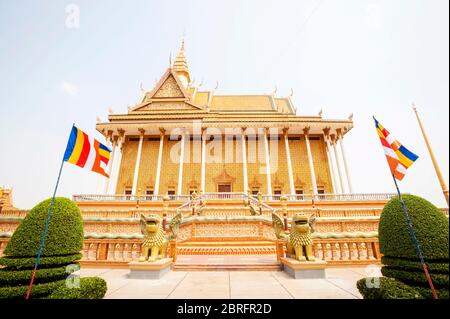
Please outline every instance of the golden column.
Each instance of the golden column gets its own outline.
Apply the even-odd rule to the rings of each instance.
[[[243,189],[245,194],[248,194],[248,182],[247,163],[247,156],[246,151],[247,153],[246,142],[246,134],[245,136],[246,128],[244,127],[242,128],[241,129],[241,146],[243,170]]]
[[[117,140],[113,135],[113,131],[108,131],[108,135],[107,140],[111,144],[112,148],[112,151],[108,167],[108,177],[105,183],[105,187],[104,192],[105,195],[109,194],[110,182],[111,184],[112,176],[112,170],[114,163],[115,152],[116,148]]]
[[[267,193],[268,195],[272,195],[271,173],[270,159],[269,150],[268,137],[269,139],[269,129],[267,126],[264,130],[264,137],[263,135],[264,141],[265,163],[266,167],[266,171],[267,189]]]
[[[115,195],[120,171],[123,152],[123,148],[125,141],[125,131],[119,128],[118,132],[117,143],[117,147],[116,145],[117,151],[115,155],[114,166],[113,168],[112,166],[112,174],[111,172],[112,177],[110,177],[110,187],[109,191],[111,195]]]
[[[182,185],[183,173],[183,169],[185,150],[186,130],[187,129],[183,128],[180,145],[180,150],[179,167],[178,182],[177,191],[177,195],[182,195]]]
[[[313,194],[315,196],[318,194],[316,178],[315,172],[312,155],[309,139],[309,134],[310,128],[306,127],[303,129],[306,146],[308,159],[310,169],[311,179]]]
[[[447,203],[448,206],[449,204],[449,192],[446,184],[439,167],[433,151],[432,149],[426,133],[419,116],[417,110],[417,109],[413,103],[413,109],[417,118],[420,127],[427,147],[430,154],[431,159],[437,175],[445,198]]]
[[[284,128],[283,131],[284,140],[287,163],[288,172],[289,184],[290,195],[295,195],[295,187],[293,175],[292,164],[290,149],[289,144],[288,132],[288,128]]]
[[[201,183],[200,192],[205,194],[206,190],[206,128],[202,128],[201,141]]]
[[[138,148],[135,165],[133,181],[132,190],[132,195],[136,195],[137,193],[138,178],[139,178],[138,174],[139,174],[140,163],[143,143],[145,131],[144,129],[138,129],[140,133],[139,143]]]
[[[156,175],[155,182],[154,191],[154,195],[158,195],[159,193],[160,179],[162,160],[162,156],[163,152],[164,144],[165,131],[164,128],[159,128],[160,134],[160,141],[158,154],[157,163]]]

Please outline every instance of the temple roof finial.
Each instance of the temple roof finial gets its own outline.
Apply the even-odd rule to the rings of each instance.
[[[184,49],[185,42],[184,37],[184,33],[183,35],[180,49],[178,53],[178,54],[175,59],[172,67],[173,71],[177,73],[179,76],[183,76],[187,78],[188,84],[190,81],[190,76]]]

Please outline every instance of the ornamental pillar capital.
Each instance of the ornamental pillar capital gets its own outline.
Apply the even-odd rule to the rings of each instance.
[[[305,136],[308,136],[310,131],[310,127],[304,127],[303,130]]]

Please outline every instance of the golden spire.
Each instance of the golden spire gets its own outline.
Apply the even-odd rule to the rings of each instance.
[[[175,59],[172,67],[173,71],[179,76],[183,83],[184,85],[186,81],[186,87],[188,82],[189,84],[190,82],[190,76],[184,49],[184,37],[183,37],[180,50],[179,50],[178,54]]]

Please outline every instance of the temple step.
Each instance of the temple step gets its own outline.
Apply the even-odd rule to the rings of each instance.
[[[195,241],[191,241],[178,244],[177,249],[177,253],[179,256],[188,255],[233,255],[237,256],[250,255],[276,255],[276,249],[274,243],[269,241]]]
[[[208,265],[200,264],[185,264],[175,263],[173,267],[173,271],[276,271],[281,270],[281,266],[276,263],[269,265],[270,264],[262,265],[258,264],[236,265],[212,264]]]
[[[280,264],[277,262],[276,255],[260,255],[238,256],[221,256],[191,255],[189,256],[179,256],[173,266],[173,270],[180,271],[276,271],[280,270]]]

